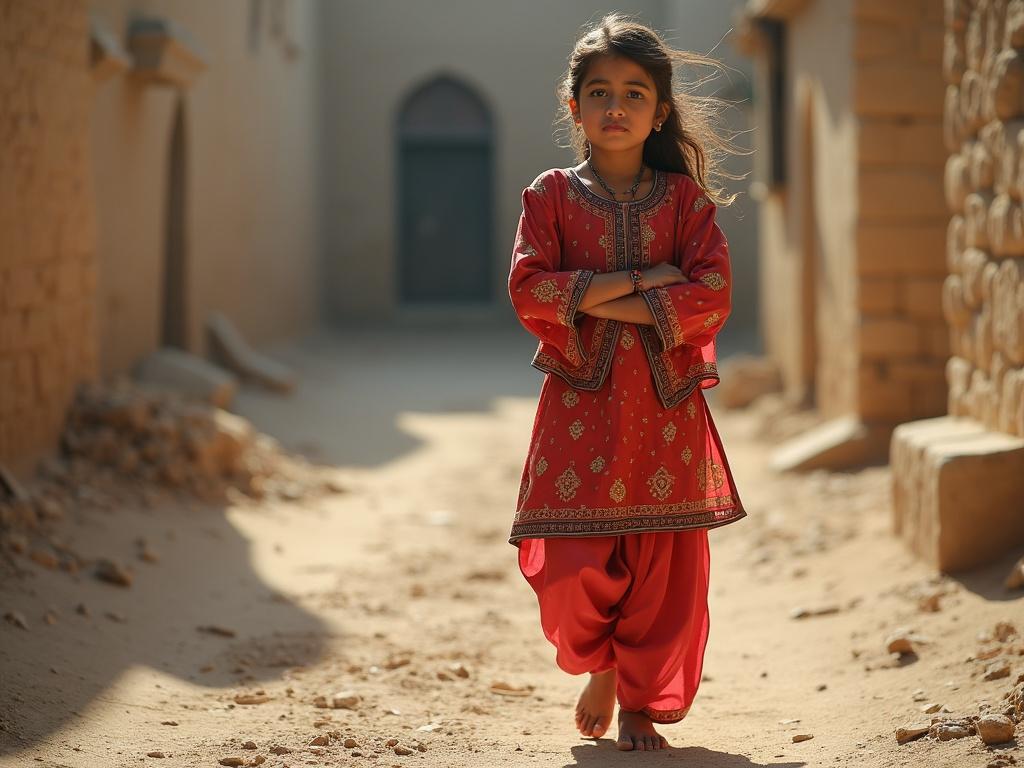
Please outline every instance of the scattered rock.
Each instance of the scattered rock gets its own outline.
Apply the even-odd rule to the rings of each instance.
[[[234,702],[239,705],[257,705],[265,703],[271,700],[271,697],[267,695],[262,690],[251,694],[239,694],[234,696]]]
[[[409,755],[414,754],[414,750],[404,746],[400,745],[396,745],[393,749],[396,755],[405,756]]]
[[[153,751],[147,753],[147,757],[156,758],[164,758],[165,756],[163,752],[159,751]]]
[[[993,662],[986,667],[984,674],[984,680],[989,681],[996,680],[1008,677],[1011,671],[1010,666],[1006,660],[999,660]]]
[[[888,652],[903,655],[910,654],[915,652],[914,646],[911,638],[911,634],[906,630],[898,630],[886,638],[885,643]]]
[[[307,746],[315,746],[320,747],[329,746],[330,742],[330,737],[326,734],[321,734],[314,737],[307,743]]]
[[[217,625],[205,625],[197,627],[198,631],[214,635],[228,638],[232,638],[236,637],[236,632],[232,629]]]
[[[119,612],[113,611],[107,611],[103,614],[107,619],[116,623],[126,623],[127,620],[125,615]]]
[[[974,724],[968,719],[952,719],[948,720],[940,720],[932,724],[928,730],[929,735],[941,741],[945,741],[963,738],[973,735],[975,732]]]
[[[469,678],[470,674],[467,668],[462,663],[456,663],[449,665],[448,670],[456,676],[464,679]]]
[[[218,761],[220,765],[234,767],[244,766],[245,762],[243,758],[231,756],[222,758]]]
[[[489,689],[492,693],[505,696],[525,697],[530,696],[533,690],[534,686],[515,686],[503,681],[497,681],[492,683]]]
[[[50,570],[56,570],[60,564],[55,554],[47,550],[36,549],[30,552],[29,558],[39,565]]]
[[[250,740],[243,743],[241,748],[248,750],[256,750],[257,748],[256,743]]]
[[[266,757],[262,755],[256,755],[250,763],[250,766],[258,766],[262,764],[266,761]]]
[[[29,628],[24,616],[20,612],[14,611],[9,611],[4,614],[4,619],[10,624],[23,630],[28,630]]]
[[[1012,623],[1003,621],[996,624],[993,630],[993,637],[1000,642],[1004,643],[1016,636],[1017,636],[1018,632],[1016,628]]]
[[[88,617],[90,614],[88,607],[83,603],[79,603],[76,607],[76,613],[82,616]]]
[[[354,738],[349,737],[344,740],[343,745],[346,749],[350,749],[357,748],[360,746]]]
[[[975,654],[974,658],[978,660],[985,661],[992,659],[1004,652],[1002,646],[992,646],[992,647],[984,649]]]
[[[160,725],[171,726],[177,726],[180,724],[176,721],[170,720],[166,721],[162,721]]]
[[[282,755],[291,753],[293,751],[291,749],[280,745],[276,745],[271,747],[269,751],[276,755]]]
[[[792,743],[798,743],[813,739],[814,738],[812,734],[797,734],[792,736]]]
[[[130,571],[111,560],[107,559],[100,559],[96,565],[95,575],[99,580],[122,587],[129,587],[132,585],[133,577]]]
[[[1002,744],[1014,738],[1015,725],[1009,717],[999,714],[992,714],[981,717],[976,723],[977,734],[986,745]]]
[[[829,615],[835,614],[840,612],[841,608],[838,604],[826,604],[821,606],[811,607],[802,607],[794,608],[790,613],[790,618],[798,620],[813,617]]]
[[[927,724],[916,724],[902,727],[897,729],[895,733],[895,737],[898,744],[902,745],[919,738],[930,732],[929,731],[931,726]]]
[[[932,714],[940,712],[944,709],[944,705],[937,703],[933,703],[922,707],[920,711],[925,714]]]
[[[334,709],[342,709],[355,710],[359,708],[362,700],[358,694],[350,690],[345,690],[332,695],[330,699],[330,707]]]
[[[1024,557],[1022,557],[1011,569],[1006,578],[1004,584],[1007,590],[1021,589],[1024,585]]]

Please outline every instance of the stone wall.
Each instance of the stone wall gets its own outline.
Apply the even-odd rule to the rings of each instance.
[[[946,3],[950,10],[943,69],[948,84],[945,103],[946,142],[950,155],[946,168],[946,201],[953,216],[948,227],[947,258],[950,273],[944,284],[943,308],[951,329],[952,355],[947,366],[950,414],[974,418],[990,429],[1024,437],[1024,0],[963,0]]]
[[[981,566],[1024,543],[1024,287],[1024,40],[1024,0],[945,0],[946,28],[942,68],[947,84],[944,121],[947,152],[945,193],[950,212],[946,252],[949,275],[944,279],[942,307],[950,328],[952,355],[947,364],[949,417],[902,424],[893,435],[891,451],[894,504],[894,529],[918,555],[941,570],[954,571]]]
[[[89,35],[86,5],[82,0],[48,0],[44,2],[0,0],[0,462],[19,470],[55,447],[68,403],[78,383],[96,372],[95,308],[96,265],[89,136],[91,85],[87,62]]]
[[[945,275],[944,240],[948,218],[942,193],[942,169],[947,155],[943,147],[941,62],[943,46],[942,4],[937,0],[854,0],[854,83],[853,108],[858,119],[857,175],[858,185],[857,256],[857,300],[860,317],[857,410],[863,421],[896,423],[946,412],[945,362],[949,353],[949,342],[941,311],[942,282]]]

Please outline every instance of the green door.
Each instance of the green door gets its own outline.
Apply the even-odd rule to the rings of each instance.
[[[479,142],[426,140],[405,140],[401,150],[401,203],[400,218],[401,240],[399,272],[400,297],[404,304],[488,303],[492,300],[493,277],[490,244],[490,146]]]

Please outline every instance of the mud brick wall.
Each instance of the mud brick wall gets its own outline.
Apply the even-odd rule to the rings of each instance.
[[[941,0],[853,0],[855,70],[853,100],[858,121],[857,158],[858,217],[857,236],[857,266],[860,356],[857,409],[864,420],[893,423],[945,413],[947,392],[944,371],[950,345],[941,310],[942,283],[946,273],[943,242],[949,216],[942,195],[943,166],[948,153],[943,149],[942,90],[943,18]]]
[[[943,68],[947,84],[945,103],[945,142],[950,153],[945,172],[946,201],[953,215],[948,227],[947,248],[948,274],[943,289],[943,311],[949,323],[953,356],[947,363],[949,414],[970,417],[996,431],[1024,437],[1024,0],[948,0]]]
[[[0,462],[21,470],[55,447],[70,400],[79,381],[93,376],[96,368],[95,300],[96,284],[95,240],[89,144],[92,83],[88,71],[89,37],[87,9],[83,0],[0,0]]]

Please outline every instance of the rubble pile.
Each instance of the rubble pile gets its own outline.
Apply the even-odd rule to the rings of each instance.
[[[248,420],[211,405],[172,394],[148,391],[126,381],[111,386],[85,385],[78,392],[69,411],[61,443],[62,455],[43,462],[32,481],[0,498],[0,538],[3,551],[31,555],[29,541],[35,535],[46,535],[71,509],[107,508],[130,503],[150,507],[168,492],[187,493],[213,503],[279,499],[293,502],[344,489],[329,469],[314,466],[302,458],[286,454],[272,437],[257,432]]]

